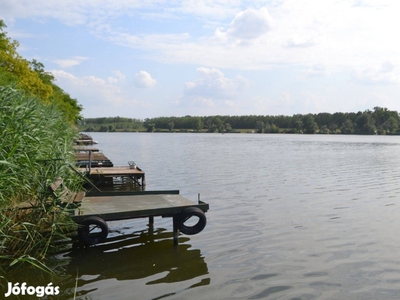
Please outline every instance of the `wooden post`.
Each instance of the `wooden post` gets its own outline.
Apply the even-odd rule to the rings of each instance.
[[[154,229],[154,218],[155,217],[151,216],[149,218],[149,225],[148,223],[149,228],[148,233],[149,233],[149,237],[151,237],[151,241],[153,241]]]
[[[91,166],[92,156],[92,152],[93,151],[89,150],[89,177],[91,172]]]
[[[173,219],[173,235],[174,245],[178,245],[179,241],[178,240],[179,233],[178,224],[178,220],[177,216],[174,216]]]
[[[145,174],[143,174],[142,179],[142,186],[145,186],[146,184],[145,178]]]

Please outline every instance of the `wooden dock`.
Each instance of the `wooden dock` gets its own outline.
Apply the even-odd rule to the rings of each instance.
[[[65,204],[70,209],[72,218],[78,225],[78,235],[81,241],[89,245],[104,242],[108,234],[108,221],[113,221],[138,218],[149,218],[149,223],[153,225],[154,217],[171,217],[173,221],[173,231],[174,243],[177,244],[179,231],[189,235],[196,234],[202,231],[206,225],[206,219],[205,212],[209,210],[209,205],[199,199],[197,203],[191,201],[181,196],[178,191],[155,191],[101,192],[96,185],[110,182],[114,184],[115,178],[129,179],[134,183],[143,187],[146,183],[145,174],[133,161],[128,162],[128,166],[120,166],[114,167],[112,162],[102,153],[97,148],[77,146],[75,149],[76,153],[76,165],[89,180],[91,185],[96,188],[97,192],[92,191],[78,204],[73,202]]]
[[[81,133],[79,134],[79,138],[75,140],[75,144],[78,145],[90,145],[97,144],[98,142],[93,140],[93,139],[90,135]]]
[[[101,183],[106,182],[108,178],[125,177],[130,178],[133,182],[138,184],[142,186],[146,185],[145,177],[145,173],[139,168],[133,168],[129,166],[117,166],[119,167],[101,168],[103,167],[94,168],[90,168],[86,173],[90,180],[98,184],[103,184]]]
[[[173,227],[174,243],[178,244],[178,235],[179,231],[185,234],[196,234],[203,230],[206,224],[205,212],[210,208],[208,204],[199,200],[197,204],[181,196],[178,191],[147,191],[145,192],[102,192],[95,195],[88,196],[84,198],[80,206],[73,211],[72,219],[80,225],[78,232],[79,237],[85,244],[95,244],[103,242],[107,236],[108,232],[108,228],[107,221],[113,221],[138,218],[148,218],[151,225],[154,221],[154,217],[171,217],[173,220]],[[193,217],[197,223],[192,224],[193,220]]]
[[[146,186],[145,176],[145,172],[141,169],[132,161],[128,162],[128,166],[114,166],[110,159],[105,156],[98,148],[77,146],[75,148],[75,155],[76,165],[80,170],[83,173],[96,185],[111,185],[116,182],[123,183],[131,183],[136,184],[142,187]]]
[[[81,149],[83,150],[78,150],[75,154],[76,166],[81,168],[92,167],[113,167],[113,164],[110,159],[97,149]]]
[[[86,152],[90,151],[95,152],[100,152],[100,149],[88,146],[81,146],[77,145],[79,146],[74,146],[75,153],[76,152]]]

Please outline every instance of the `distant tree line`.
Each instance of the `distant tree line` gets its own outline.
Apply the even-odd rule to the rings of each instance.
[[[137,119],[118,117],[104,117],[100,118],[88,118],[80,120],[79,125],[79,130],[87,132],[121,132],[140,131],[144,131],[143,120]]]
[[[277,115],[279,116],[257,115],[229,116],[216,115],[218,116],[207,116],[161,117],[145,119],[143,124],[147,131],[174,131],[237,132],[241,130],[253,131],[259,133],[300,133],[313,134],[317,133],[326,134],[400,134],[399,123],[400,122],[399,113],[382,107],[374,107],[374,110],[367,110],[363,112],[351,113],[335,112],[337,113],[297,114],[291,116]]]
[[[277,115],[279,116],[257,115],[229,116],[215,115],[217,116],[198,116],[166,117],[148,118],[144,120],[119,117],[87,118],[79,121],[79,131],[92,132],[92,131],[101,132],[146,131],[150,132],[159,131],[176,131],[185,132],[189,131],[198,132],[224,132],[231,133],[244,131],[248,132],[267,133],[295,133],[316,134],[314,133],[327,134],[400,134],[399,124],[400,124],[399,112],[380,107],[374,107],[373,110],[360,111],[356,113],[346,113],[338,112],[334,113],[302,114],[296,114],[292,116]]]

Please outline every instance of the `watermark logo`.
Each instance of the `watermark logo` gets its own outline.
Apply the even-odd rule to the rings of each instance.
[[[6,298],[10,296],[11,295],[19,296],[20,295],[25,296],[23,295],[28,295],[32,296],[34,295],[37,297],[44,297],[45,295],[49,296],[50,295],[57,295],[61,292],[60,291],[58,286],[53,286],[53,283],[50,283],[46,286],[28,286],[26,282],[23,282],[20,286],[19,282],[14,284],[10,282],[8,284],[8,289],[7,293],[4,294]]]

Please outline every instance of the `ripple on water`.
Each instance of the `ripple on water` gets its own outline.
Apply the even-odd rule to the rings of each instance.
[[[182,194],[195,200],[200,192],[202,200],[210,203],[210,210],[207,214],[208,224],[204,231],[196,236],[180,237],[181,244],[176,250],[171,244],[171,220],[155,220],[155,237],[148,234],[145,222],[135,221],[115,226],[111,235],[112,241],[87,255],[71,257],[67,267],[74,275],[79,267],[81,295],[94,299],[130,299],[133,290],[142,299],[166,298],[176,299],[398,299],[400,278],[400,236],[398,232],[400,207],[396,201],[400,194],[400,137],[390,137],[279,135],[139,134],[108,134],[92,133],[93,138],[100,141],[99,148],[118,165],[133,159],[146,173],[147,189],[180,189]],[[73,289],[75,281],[71,280],[63,287]],[[129,239],[131,244],[118,240],[122,236]]]

